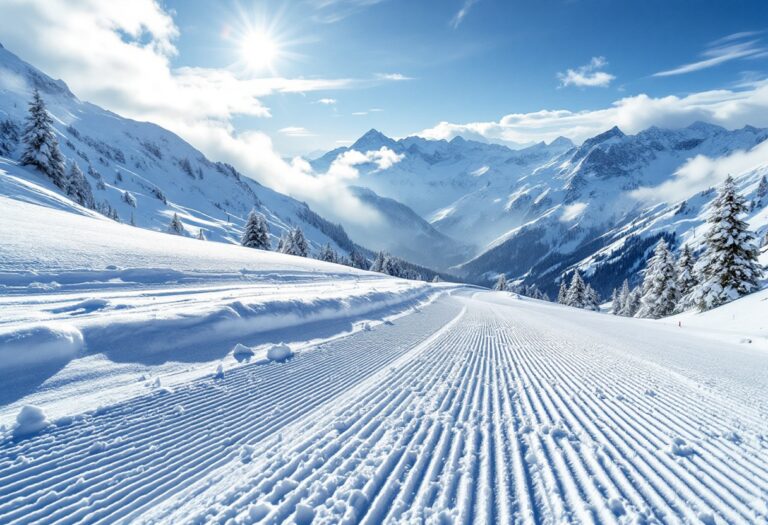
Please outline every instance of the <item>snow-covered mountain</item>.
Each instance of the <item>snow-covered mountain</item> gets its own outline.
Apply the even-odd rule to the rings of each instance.
[[[22,150],[21,134],[33,90],[38,89],[54,119],[54,125],[61,150],[68,162],[76,162],[88,178],[98,209],[114,211],[121,222],[165,232],[173,214],[177,212],[189,236],[195,236],[202,230],[207,239],[226,242],[239,242],[245,218],[252,208],[260,212],[267,218],[274,246],[283,232],[292,227],[301,226],[314,253],[326,242],[342,252],[348,252],[355,246],[342,227],[325,220],[303,203],[265,187],[238,172],[233,166],[207,159],[202,153],[174,134],[154,124],[130,120],[78,99],[62,80],[54,80],[0,46],[0,162],[6,172],[10,169],[16,177],[28,178],[36,184],[46,185],[46,181],[32,170],[13,168]],[[51,191],[59,191],[52,184]]]
[[[750,222],[762,234],[768,221],[763,210],[766,203],[755,198],[758,180],[768,167],[768,156],[755,155],[755,148],[768,138],[768,130],[748,126],[734,131],[699,121],[683,129],[662,129],[653,127],[630,137],[616,127],[589,139],[579,146],[563,138],[519,150],[457,138],[437,141],[414,137],[394,140],[373,129],[351,146],[332,151],[312,162],[318,170],[328,166],[341,154],[351,150],[363,152],[387,148],[402,156],[400,161],[384,170],[377,166],[363,167],[356,184],[386,198],[401,202],[429,221],[435,230],[473,248],[474,254],[453,269],[473,281],[489,283],[502,271],[512,278],[522,278],[551,292],[562,271],[577,265],[588,272],[599,292],[605,294],[629,273],[641,269],[646,251],[661,234],[687,241],[695,239],[695,228],[705,220],[706,206],[715,194],[711,191],[689,198],[680,212],[679,196],[664,195],[662,199],[647,200],[648,190],[673,182],[678,171],[696,158],[721,159],[733,155],[752,154],[756,161],[735,175],[740,188],[756,202]]]

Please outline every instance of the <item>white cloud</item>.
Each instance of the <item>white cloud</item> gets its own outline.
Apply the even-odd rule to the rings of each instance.
[[[368,151],[364,153],[354,150],[350,150],[340,154],[332,163],[327,174],[341,180],[349,180],[357,178],[359,174],[356,166],[370,163],[375,164],[378,170],[385,170],[390,168],[399,162],[404,158],[404,154],[398,154],[385,146],[377,150]]]
[[[337,100],[333,98],[322,98],[318,100],[317,101],[318,104],[327,105],[335,105],[337,102]]]
[[[400,73],[378,73],[374,76],[381,80],[398,81],[413,80],[413,78],[407,76]]]
[[[682,127],[699,120],[715,123],[728,128],[737,128],[748,124],[768,128],[768,81],[764,80],[740,90],[714,90],[695,93],[682,97],[670,96],[655,98],[642,94],[620,99],[607,108],[577,112],[566,110],[543,110],[535,112],[509,114],[496,121],[459,124],[444,121],[417,134],[426,138],[451,140],[454,136],[482,137],[488,140],[525,144],[544,140],[548,142],[560,136],[566,136],[577,143],[617,125],[626,133],[636,133],[653,125],[664,127]]]
[[[474,5],[480,1],[478,0],[464,0],[462,7],[459,10],[453,17],[450,22],[450,26],[454,29],[457,29],[469,12]]]
[[[230,162],[244,173],[277,190],[307,201],[320,212],[339,219],[364,220],[373,215],[331,176],[307,172],[295,163],[286,163],[274,149],[268,136],[257,131],[237,132],[232,123],[234,116],[270,117],[270,112],[260,99],[274,93],[298,93],[354,87],[390,79],[376,77],[368,80],[343,79],[263,78],[240,77],[234,70],[190,67],[172,68],[171,59],[178,53],[174,43],[179,34],[171,13],[154,0],[0,0],[3,19],[14,23],[0,24],[0,39],[6,47],[52,76],[64,79],[79,97],[134,119],[154,122],[177,133],[213,159]]]
[[[282,134],[291,137],[311,137],[315,135],[304,127],[292,126],[284,127],[277,131]]]
[[[719,184],[730,174],[736,176],[761,166],[765,166],[768,162],[768,141],[764,141],[749,151],[737,151],[726,156],[715,158],[699,155],[689,160],[675,173],[673,178],[656,187],[636,189],[632,194],[638,200],[650,202],[673,202],[685,199],[701,191]]]
[[[589,64],[573,69],[569,69],[564,73],[560,72],[557,76],[561,83],[561,87],[573,86],[582,87],[606,87],[617,77],[602,70],[607,66],[607,62],[604,57],[593,57]]]
[[[356,116],[364,116],[368,114],[368,112],[366,111],[359,111],[355,112],[352,112],[351,115]]]
[[[730,35],[711,43],[708,48],[701,54],[702,60],[682,65],[673,69],[657,72],[652,76],[661,77],[685,74],[709,68],[731,61],[744,58],[755,58],[768,56],[768,49],[760,45],[760,39],[744,40],[756,36],[759,32],[743,32]]]

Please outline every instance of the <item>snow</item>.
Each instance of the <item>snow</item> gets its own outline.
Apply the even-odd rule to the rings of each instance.
[[[0,521],[41,518],[51,523],[91,516],[100,521],[182,522],[417,523],[448,519],[460,522],[674,522],[755,523],[766,519],[764,435],[768,432],[765,351],[656,321],[615,317],[503,294],[460,288],[371,331],[360,330],[314,344],[278,366],[265,366],[257,360],[241,365],[227,364],[222,378],[192,377],[161,397],[151,391],[38,430],[36,435],[0,442]]]
[[[282,344],[278,344],[270,347],[267,351],[267,358],[271,361],[279,362],[283,362],[294,356],[294,353],[288,345]]]
[[[20,411],[16,419],[16,425],[13,429],[13,434],[15,438],[26,437],[38,432],[44,428],[49,424],[46,418],[44,411],[38,407],[30,405],[24,405]]]

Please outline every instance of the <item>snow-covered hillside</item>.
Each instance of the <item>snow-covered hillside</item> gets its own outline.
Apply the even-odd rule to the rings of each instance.
[[[735,175],[740,190],[753,202],[749,224],[762,235],[768,225],[767,200],[756,197],[759,180],[768,170],[768,161],[758,153],[764,148],[768,131],[747,126],[734,131],[699,122],[682,129],[651,128],[630,137],[616,127],[575,146],[565,138],[519,150],[457,138],[449,142],[410,137],[395,141],[372,129],[349,148],[337,149],[314,161],[320,168],[348,150],[367,151],[385,147],[403,156],[400,161],[386,169],[371,166],[355,183],[410,206],[428,220],[436,230],[473,247],[475,254],[453,270],[469,279],[490,284],[500,271],[538,285],[551,294],[555,292],[556,281],[565,269],[580,266],[594,282],[595,288],[605,296],[627,276],[636,282],[648,251],[659,235],[676,236],[678,245],[682,242],[698,243],[696,236],[706,216],[706,206],[715,195],[711,189],[680,202],[677,192],[656,191],[676,182],[677,173],[694,159],[720,160],[742,156],[752,162],[731,163],[740,166]],[[656,192],[660,195],[652,200],[647,196]]]
[[[61,151],[68,161],[78,164],[92,187],[97,207],[103,210],[114,210],[120,221],[155,230],[165,231],[174,213],[178,214],[188,234],[195,237],[202,230],[207,239],[226,242],[238,242],[249,210],[255,209],[267,217],[273,244],[288,228],[301,226],[314,252],[327,242],[341,252],[348,252],[355,247],[342,228],[323,219],[302,203],[264,187],[229,165],[212,161],[174,134],[153,124],[126,119],[76,98],[62,81],[52,79],[0,46],[0,169],[21,178],[31,178],[37,183],[41,183],[29,170],[12,170],[13,161],[18,159],[22,148],[20,140],[29,102],[34,88],[39,90],[53,119]]]
[[[255,346],[257,354],[271,344],[289,342],[297,349],[308,342],[362,329],[364,323],[375,323],[432,297],[438,289],[423,282],[405,281],[322,261],[161,233],[118,223],[68,201],[55,193],[4,173],[0,178],[4,192],[12,188],[16,199],[0,195],[3,226],[0,230],[0,406],[0,424],[10,425],[21,404],[41,403],[58,415],[144,392],[161,375],[165,383],[212,373],[222,361],[230,359],[237,342]]]

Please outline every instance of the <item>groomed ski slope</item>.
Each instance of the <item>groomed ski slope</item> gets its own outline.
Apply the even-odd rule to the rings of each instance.
[[[31,438],[16,440],[6,434],[0,445],[0,522],[5,523],[516,523],[764,523],[768,514],[768,399],[768,355],[752,345],[700,336],[695,329],[580,311],[494,292],[459,290],[387,323],[324,343],[283,363],[245,364],[165,390],[158,390],[51,425]]]

